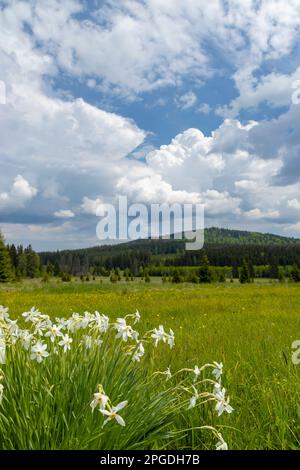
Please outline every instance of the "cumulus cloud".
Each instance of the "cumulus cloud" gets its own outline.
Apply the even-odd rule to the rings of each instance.
[[[38,191],[35,187],[31,186],[29,182],[21,175],[17,175],[15,178],[11,188],[8,192],[4,192],[0,193],[0,209],[10,209],[21,208],[25,206],[31,199],[35,197]]]
[[[58,218],[64,218],[66,219],[75,217],[75,215],[73,211],[69,210],[62,210],[64,209],[57,211],[54,212],[54,216]]]

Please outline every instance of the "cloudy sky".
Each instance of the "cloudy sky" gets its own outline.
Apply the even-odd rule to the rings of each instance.
[[[104,202],[112,202],[117,194],[127,195],[131,202],[203,203],[205,207],[206,225],[264,231],[300,237],[300,103],[300,0],[119,0],[56,0],[0,1],[0,226],[8,242],[31,242],[37,250],[96,245],[97,207]]]

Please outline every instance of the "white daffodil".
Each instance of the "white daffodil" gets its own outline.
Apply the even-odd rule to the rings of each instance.
[[[219,363],[215,361],[214,364],[216,366],[214,370],[212,372],[216,379],[217,380],[219,380],[222,374],[223,370],[223,364],[221,363]]]
[[[195,386],[193,385],[192,384],[193,391],[194,389],[194,394],[191,398],[190,400],[189,409],[194,408],[196,405],[197,400],[199,395],[197,390]]]
[[[83,336],[83,342],[85,349],[91,349],[92,345],[92,337],[88,335],[84,335],[86,336]]]
[[[2,403],[3,397],[4,387],[1,383],[0,385],[0,404]]]
[[[138,323],[139,322],[141,317],[139,312],[137,309],[136,312],[134,314],[134,324]]]
[[[54,342],[57,337],[59,337],[63,336],[62,332],[61,331],[62,325],[60,325],[52,324],[49,330],[45,334],[46,337],[50,337],[51,342]]]
[[[128,402],[129,401],[124,401],[113,407],[112,406],[111,410],[102,409],[98,410],[105,416],[108,418],[104,421],[103,426],[105,426],[107,422],[108,422],[114,419],[118,422],[119,425],[124,426],[125,426],[125,422],[124,420],[118,413],[120,410],[127,406]]]
[[[174,347],[175,343],[175,337],[174,333],[172,329],[170,329],[170,334],[168,336],[167,342],[170,347],[171,350]]]
[[[218,438],[219,440],[216,445],[216,450],[228,450],[228,446],[226,442],[224,440],[221,434],[219,432],[218,434]]]
[[[170,367],[168,367],[165,372],[166,378],[167,381],[171,379],[172,377],[171,370],[170,372]]]
[[[8,318],[7,320],[9,333],[12,335],[18,334],[19,329],[18,324],[17,325],[18,320],[12,320]]]
[[[34,345],[32,346],[31,351],[31,360],[37,360],[38,363],[41,363],[43,359],[44,358],[49,356],[49,354],[46,350],[48,345],[39,341]]]
[[[27,330],[22,330],[19,336],[23,346],[26,351],[28,351],[30,347],[33,335]]]
[[[109,317],[106,316],[101,314],[97,311],[96,311],[93,317],[93,321],[95,324],[95,328],[99,330],[101,332],[105,333],[108,331],[109,327]]]
[[[1,304],[0,307],[0,320],[8,321],[7,320],[9,319],[9,315],[8,313],[9,309],[8,308],[4,308]]]
[[[34,308],[36,307],[32,307],[30,311],[22,313],[22,315],[25,319],[25,322],[31,321],[30,322],[34,323],[38,321],[40,316],[41,315],[39,311]]]
[[[6,362],[6,345],[5,336],[1,328],[0,329],[0,364],[5,364]]]
[[[135,351],[134,350],[133,359],[135,361],[140,362],[141,357],[144,355],[145,350],[142,342],[139,342],[137,347]]]
[[[154,338],[155,342],[155,347],[157,347],[158,343],[161,341],[166,342],[166,338],[167,336],[164,330],[164,329],[163,325],[159,325],[159,328],[154,328],[151,337]]]
[[[116,338],[121,338],[125,343],[130,338],[132,338],[137,339],[138,335],[136,331],[135,333],[131,326],[126,324],[126,320],[123,318],[117,318],[115,325],[114,325],[117,330],[117,333]]]
[[[71,346],[70,346],[73,341],[73,339],[68,336],[70,335],[67,334],[65,335],[63,335],[62,339],[58,344],[58,345],[63,347],[64,352],[71,349]]]
[[[201,372],[198,366],[196,365],[194,368],[195,379],[193,380],[197,381],[198,377],[200,376]]]
[[[233,408],[229,405],[229,400],[230,402],[229,396],[226,400],[225,395],[226,391],[224,387],[223,389],[218,391],[215,396],[217,400],[216,409],[217,413],[218,411],[218,416],[221,416],[225,410],[229,414],[233,412]]]
[[[98,385],[98,392],[95,393],[92,401],[90,404],[93,412],[95,408],[99,407],[100,410],[104,410],[105,409],[108,402],[109,402],[109,398],[104,392],[102,385]]]

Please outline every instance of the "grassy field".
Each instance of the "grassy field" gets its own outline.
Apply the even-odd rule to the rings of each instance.
[[[224,362],[224,380],[235,413],[220,418],[219,423],[227,427],[225,433],[229,447],[235,449],[300,449],[300,367],[291,362],[291,343],[300,337],[300,287],[292,284],[260,283],[243,286],[238,284],[210,285],[205,286],[163,283],[153,280],[149,285],[139,281],[114,284],[107,282],[75,282],[63,284],[52,281],[46,284],[36,281],[28,281],[19,286],[9,285],[0,287],[0,305],[9,307],[12,318],[34,306],[50,316],[66,316],[73,312],[98,311],[114,318],[139,309],[146,329],[152,328],[161,323],[174,330],[176,342],[175,355],[165,349],[159,353],[159,366],[162,371],[168,366],[173,370],[213,361]],[[183,446],[191,445],[197,448],[197,438],[187,435]],[[197,414],[189,418],[196,424]],[[182,423],[186,428],[189,423]]]

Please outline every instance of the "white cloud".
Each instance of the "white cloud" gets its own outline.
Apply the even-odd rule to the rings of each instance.
[[[54,216],[60,218],[73,218],[75,215],[73,211],[69,210],[59,210],[54,212]]]
[[[25,204],[35,197],[38,191],[35,187],[31,186],[29,182],[21,175],[17,175],[15,178],[11,188],[8,192],[4,192],[0,193],[0,208],[8,209],[13,208],[21,208],[25,206]]]
[[[186,110],[192,108],[197,102],[197,97],[194,92],[190,91],[176,98],[175,101],[176,105],[183,110]]]
[[[203,103],[198,107],[197,112],[199,112],[201,114],[207,115],[211,113],[212,109],[210,105],[207,103]]]
[[[298,210],[300,210],[300,202],[299,200],[295,198],[296,199],[289,200],[288,203],[288,207]]]
[[[81,208],[84,213],[92,215],[96,215],[99,209],[103,204],[103,200],[99,199],[101,198],[92,199],[88,197],[84,197],[82,201]]]

